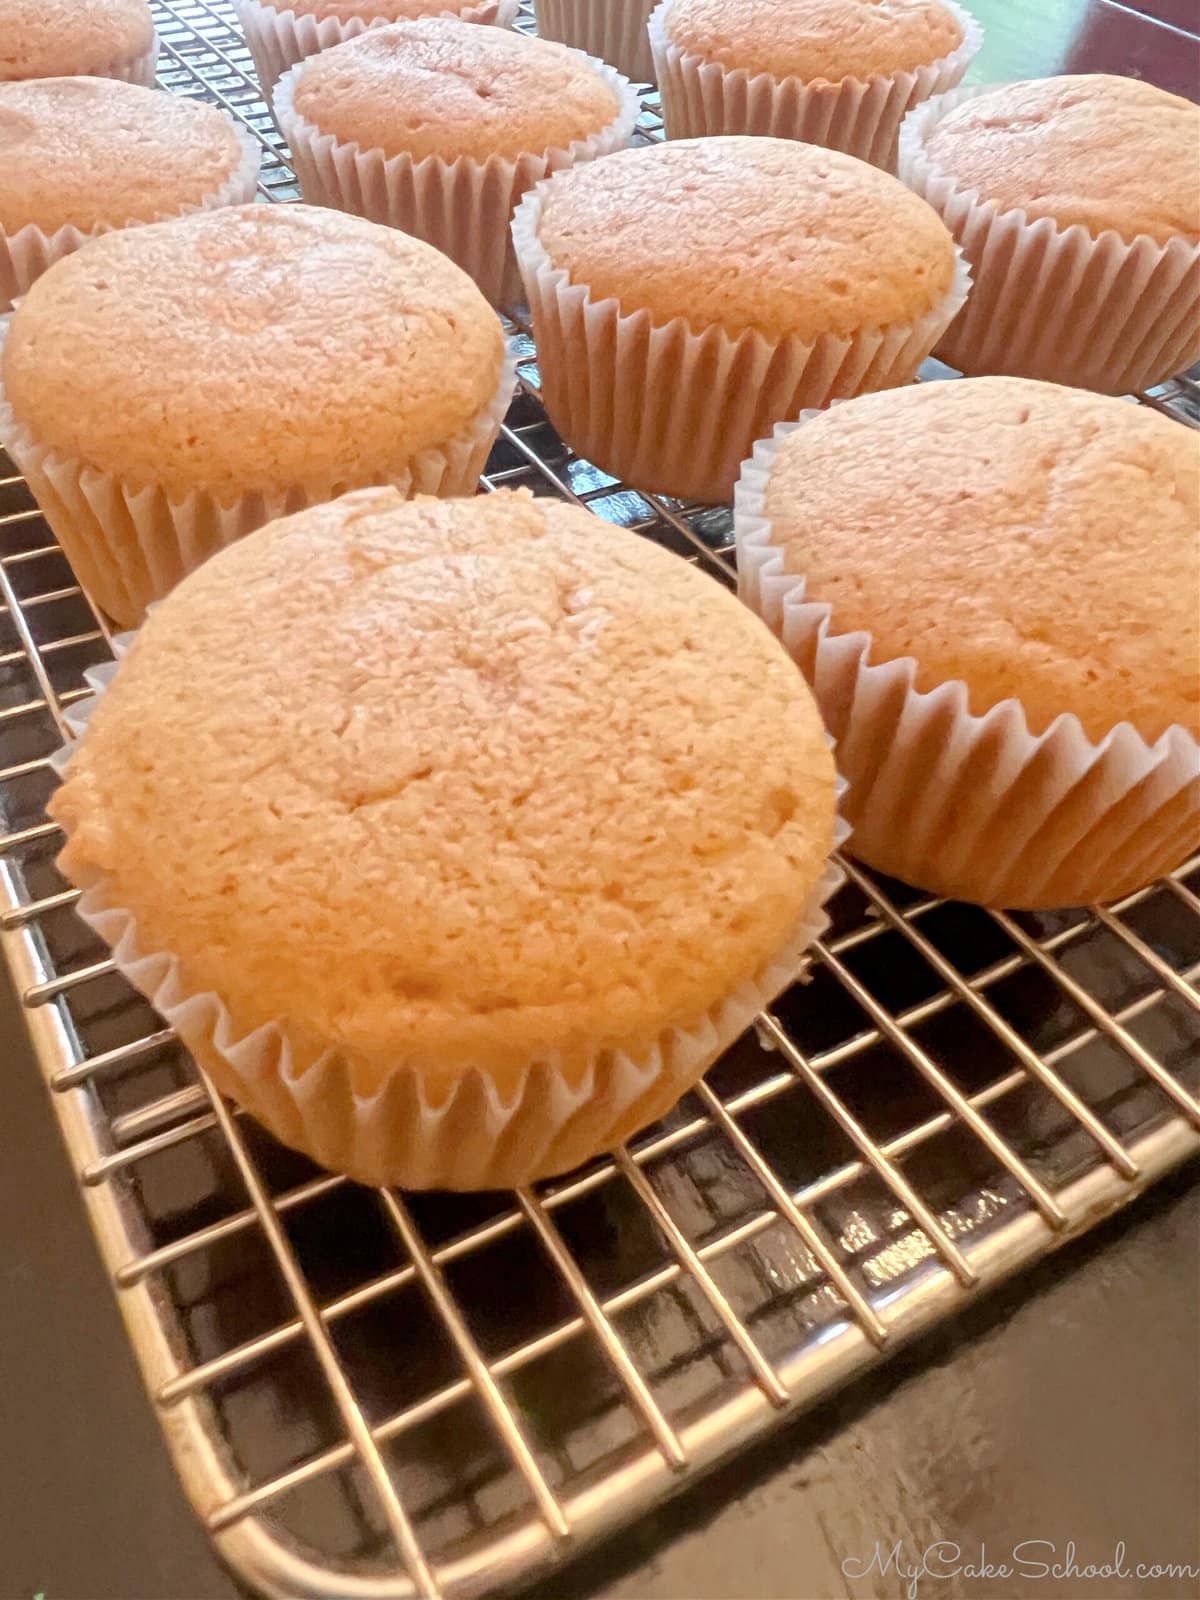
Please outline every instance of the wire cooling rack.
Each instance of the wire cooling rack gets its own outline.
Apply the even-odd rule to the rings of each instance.
[[[806,985],[786,993],[671,1115],[622,1152],[536,1190],[468,1198],[362,1190],[284,1150],[210,1090],[171,1033],[114,972],[52,864],[59,840],[43,809],[53,782],[47,763],[88,667],[108,658],[110,641],[17,475],[0,459],[0,937],[138,1359],[187,1492],[229,1566],[250,1586],[276,1597],[470,1597],[509,1588],[563,1561],[985,1290],[1090,1226],[1200,1149],[1200,860],[1107,910],[1007,916],[931,899],[847,865],[848,879]],[[536,350],[519,329],[522,385],[485,481],[576,499],[732,580],[729,513],[654,499],[626,488],[567,452],[538,406]],[[163,85],[222,104],[264,145],[263,195],[284,200],[296,192],[226,0],[158,1]],[[1144,400],[1196,424],[1200,390],[1181,380]],[[660,131],[649,99],[642,134]]]

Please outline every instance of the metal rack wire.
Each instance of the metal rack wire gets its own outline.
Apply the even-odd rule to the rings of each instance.
[[[1083,1231],[1200,1149],[1200,860],[1107,910],[1010,917],[946,903],[877,879],[852,864],[807,985],[785,994],[678,1109],[628,1148],[567,1178],[507,1196],[408,1196],[360,1189],[284,1150],[215,1094],[167,1029],[113,971],[52,864],[58,838],[43,809],[54,780],[47,765],[88,667],[109,657],[110,641],[18,477],[0,460],[0,937],[130,1335],[186,1490],[228,1564],[250,1585],[272,1596],[472,1596],[504,1589],[562,1562],[988,1288]],[[484,480],[577,499],[731,580],[729,513],[640,495],[569,453],[539,408],[536,350],[519,329],[522,386]],[[295,188],[226,0],[156,0],[164,86],[221,103],[263,143],[263,195],[289,199]],[[1197,424],[1200,389],[1182,379],[1144,401]],[[660,131],[648,98],[642,136]]]

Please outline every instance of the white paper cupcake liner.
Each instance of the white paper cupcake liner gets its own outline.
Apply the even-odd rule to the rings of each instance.
[[[260,167],[260,146],[242,129],[235,129],[242,152],[240,164],[221,188],[202,200],[175,207],[166,207],[151,216],[120,224],[101,224],[85,231],[68,224],[48,234],[31,223],[12,233],[0,228],[0,314],[6,313],[48,267],[92,238],[117,226],[134,226],[184,215],[194,211],[245,203],[254,199]]]
[[[146,51],[131,57],[117,58],[102,69],[97,69],[90,75],[116,79],[151,88],[156,86],[156,70],[159,51],[159,40],[156,32],[151,45]]]
[[[1178,237],[1164,245],[1145,235],[1128,242],[1112,229],[1095,236],[1078,223],[1062,230],[1051,217],[1030,221],[1023,209],[1002,210],[974,189],[959,189],[953,177],[930,160],[924,146],[936,123],[955,108],[995,85],[956,90],[912,111],[901,128],[898,176],[939,212],[971,263],[974,286],[969,304],[939,345],[938,357],[967,374],[1010,374],[1117,394],[1146,389],[1200,360],[1200,247]]]
[[[635,487],[702,501],[727,500],[752,444],[780,420],[840,398],[908,383],[966,299],[970,274],[959,254],[951,292],[938,307],[911,324],[864,328],[850,336],[823,335],[811,343],[795,338],[772,341],[755,329],[733,334],[715,325],[697,331],[682,317],[657,325],[646,310],[625,314],[616,299],[593,301],[589,289],[553,263],[537,235],[546,184],[540,184],[520,202],[513,224],[513,238],[530,307],[540,366],[543,402],[557,429],[577,453]]]
[[[483,162],[464,156],[450,162],[436,156],[416,160],[405,152],[388,158],[381,149],[368,150],[324,132],[294,110],[294,89],[304,63],[290,69],[276,84],[273,103],[276,121],[290,147],[303,198],[310,203],[353,213],[417,236],[449,256],[471,276],[492,304],[505,307],[520,298],[520,282],[510,232],[513,209],[524,193],[549,173],[606,155],[629,144],[640,109],[638,97],[625,78],[608,64],[573,51],[612,87],[620,102],[617,117],[599,133],[565,147],[524,154],[515,160],[494,156]]]
[[[123,625],[137,625],[147,607],[218,550],[269,521],[366,485],[361,481],[316,480],[255,490],[226,505],[203,489],[174,500],[158,485],[138,486],[41,445],[14,415],[0,384],[0,439],[23,475],[84,589],[100,609]],[[423,494],[444,498],[473,494],[513,392],[517,358],[510,348],[506,353],[496,394],[456,436],[407,458],[398,453],[394,469],[384,480],[408,496]],[[0,319],[0,357],[8,326]]]
[[[805,599],[805,577],[787,573],[764,508],[767,484],[779,441],[816,412],[758,442],[737,486],[734,517],[741,597],[767,622],[809,681],[837,748],[839,769],[849,784],[843,810],[854,831],[851,852],[875,868],[940,895],[998,907],[1050,909],[1120,898],[1176,867],[1195,846],[1200,817],[1200,743],[1184,726],[1174,726],[1151,744],[1126,722],[1098,741],[1089,740],[1076,716],[1061,714],[1042,734],[1031,733],[1021,702],[1009,698],[980,716],[970,712],[967,685],[958,679],[924,692],[916,687],[920,667],[912,657],[873,663],[870,632],[837,633],[830,605]]]
[[[538,32],[541,37],[559,41],[578,48],[609,63],[635,83],[653,82],[654,70],[647,29],[648,18],[657,0],[534,0]]]
[[[322,18],[275,8],[258,0],[231,0],[241,24],[265,99],[269,102],[275,83],[288,69],[308,57],[358,36],[369,28],[389,25],[389,17]],[[511,28],[518,12],[519,0],[446,0],[444,14],[470,22]]]
[[[982,28],[955,0],[942,0],[963,27],[963,42],[948,55],[904,73],[809,83],[799,78],[730,67],[678,47],[670,40],[666,26],[674,0],[662,0],[650,18],[648,35],[661,96],[666,137],[673,139],[722,134],[765,135],[787,138],[842,151],[890,171],[894,170],[898,132],[905,114],[913,106],[958,84],[982,44]]]
[[[217,994],[193,990],[176,956],[141,948],[135,914],[115,903],[105,873],[85,883],[77,911],[110,947],[117,968],[175,1030],[220,1091],[238,1103],[284,1143],[361,1182],[417,1189],[472,1190],[511,1187],[565,1171],[622,1142],[670,1108],[770,1002],[803,973],[807,948],[829,926],[824,907],[844,877],[831,856],[790,939],[770,961],[700,1018],[665,1030],[644,1056],[599,1049],[585,1065],[568,1073],[554,1058],[529,1063],[506,1097],[488,1072],[472,1069],[448,1087],[442,1099],[430,1097],[426,1074],[417,1063],[400,1063],[373,1095],[356,1092],[351,1065],[332,1050],[309,1062],[299,1060],[281,1027],[273,1023],[243,1033]],[[115,662],[87,673],[95,695],[71,707],[66,717],[75,737],[53,759],[60,776],[99,698],[118,669]],[[844,842],[849,828],[838,818],[834,847]],[[119,660],[132,635],[114,641]]]

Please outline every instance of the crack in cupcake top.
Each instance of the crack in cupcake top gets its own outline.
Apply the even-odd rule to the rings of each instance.
[[[673,0],[665,18],[667,36],[676,46],[708,60],[777,78],[797,77],[807,83],[831,82],[908,72],[949,55],[962,44],[964,35],[960,20],[939,0]]]
[[[514,159],[525,152],[537,154],[597,135],[618,117],[619,97],[593,66],[563,46],[500,29],[474,26],[452,18],[435,18],[376,29],[310,59],[296,79],[293,100],[296,111],[323,132],[389,156],[404,152],[418,159],[437,155],[449,161],[465,156],[481,162],[494,155]]]
[[[11,233],[30,223],[49,233],[69,224],[85,231],[102,224],[115,225],[148,220],[202,203],[230,180],[242,161],[242,149],[229,119],[215,106],[112,79],[67,76],[0,83],[0,227]]]
[[[137,485],[159,484],[176,496],[200,487],[229,502],[252,489],[385,480],[399,462],[462,431],[497,391],[505,347],[499,321],[468,276],[437,250],[396,230],[336,212],[308,207],[251,204],[101,235],[41,275],[14,314],[2,354],[4,388],[15,415],[40,443]]]
[[[393,490],[369,490],[273,524],[222,552],[181,584],[150,616],[93,716],[52,809],[69,827],[63,867],[81,883],[105,874],[110,892],[136,915],[142,946],[176,952],[193,987],[214,989],[246,1028],[275,1017],[316,1052],[330,1043],[353,1054],[367,1077],[410,1059],[429,1068],[518,1070],[550,1055],[578,1061],[596,1047],[647,1049],[667,1026],[693,1023],[780,950],[798,925],[832,844],[835,772],[818,713],[802,678],[763,624],[716,582],[658,546],[563,504],[503,493],[471,500],[403,502]]]
[[[1200,106],[1136,79],[1097,74],[1061,77],[996,86],[953,109],[933,125],[923,144],[929,161],[952,177],[960,190],[978,189],[981,201],[994,202],[1000,210],[1022,209],[1030,220],[1049,217],[1064,229],[1078,223],[1095,236],[1110,228],[1129,241],[1143,234],[1163,244],[1174,238],[1200,243]]]
[[[1182,424],[1129,402],[1026,379],[990,377],[921,384],[837,405],[780,440],[763,507],[788,572],[805,576],[807,598],[830,604],[833,633],[869,632],[873,663],[913,656],[922,692],[961,678],[976,715],[1011,697],[1023,704],[1031,731],[1042,732],[1059,714],[1074,713],[1091,739],[1100,739],[1124,719],[1151,741],[1176,723],[1200,734],[1200,439]]]
[[[104,71],[112,65],[150,50],[154,34],[152,14],[146,0],[0,0],[0,80],[61,76]]]
[[[894,178],[845,154],[781,139],[723,136],[631,149],[555,175],[544,188],[538,236],[552,263],[589,288],[594,301],[614,296],[625,313],[646,309],[658,323],[682,317],[698,328],[712,323],[734,332],[754,327],[769,337],[814,340],[824,332],[846,337],[864,328],[914,322],[943,301],[953,284],[955,255],[951,234],[931,207]]]

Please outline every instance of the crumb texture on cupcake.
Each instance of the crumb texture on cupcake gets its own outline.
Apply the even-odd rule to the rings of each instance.
[[[145,0],[0,0],[0,80],[63,76],[91,72],[103,73],[113,63],[143,54],[152,47],[154,32],[152,14]]]
[[[1078,223],[1095,236],[1111,228],[1128,241],[1144,235],[1164,244],[1175,238],[1200,243],[1200,181],[1196,172],[1200,139],[1200,106],[1135,78],[1095,74],[1007,84],[989,90],[951,110],[934,124],[924,143],[925,154],[933,164],[953,178],[959,190],[978,190],[980,199],[1005,210],[1023,210],[1030,221],[1048,217],[1064,229]]]
[[[417,160],[428,157],[488,159],[563,148],[599,133],[616,119],[621,108],[615,91],[590,64],[560,45],[495,28],[482,28],[445,16],[372,29],[345,44],[311,58],[298,77],[292,98],[296,112],[321,130],[365,150],[381,149],[389,156],[405,152]]]
[[[802,340],[915,321],[944,301],[954,282],[955,254],[951,235],[934,210],[894,178],[850,156],[788,140],[724,135],[630,150],[556,176],[545,188],[537,236],[554,265],[588,288],[594,302],[614,296],[625,313],[648,309],[657,322],[678,318],[737,331],[755,327],[770,337],[791,336]]]
[[[238,169],[244,155],[230,120],[216,108],[195,100],[108,78],[62,77],[0,83],[0,228],[11,233],[32,222],[46,234],[70,224],[84,232],[98,226],[149,220],[200,203],[221,189]]]
[[[393,472],[399,440],[410,457],[462,430],[498,390],[504,345],[498,320],[467,275],[431,247],[402,233],[353,217],[308,207],[247,205],[103,235],[38,278],[14,316],[3,351],[3,386],[15,417],[43,445],[135,485],[158,484],[175,497],[200,487],[219,498],[296,483],[385,480]]]
[[[954,13],[939,0],[673,0],[666,18],[667,35],[679,48],[730,67],[781,78],[792,76],[809,83],[905,73],[950,54],[963,43],[963,28]]]
[[[805,576],[805,597],[831,606],[831,631],[872,635],[871,662],[913,657],[920,691],[963,679],[976,715],[1011,697],[1022,703],[1031,732],[1041,732],[1061,713],[1073,712],[1093,740],[1127,720],[1149,741],[1176,724],[1200,733],[1200,539],[1200,439],[1176,421],[1120,400],[1025,379],[996,377],[926,384],[856,399],[802,425],[780,442],[766,489],[764,511],[787,572]]]
[[[345,1055],[363,1092],[405,1063],[421,1065],[436,1093],[439,1071],[491,1070],[501,1091],[533,1062],[559,1056],[568,1071],[602,1049],[648,1050],[667,1027],[696,1021],[783,947],[801,919],[832,844],[835,769],[805,683],[765,627],[729,593],[664,549],[558,502],[504,494],[470,500],[402,502],[393,490],[367,490],[270,525],[194,572],[148,620],[94,714],[52,807],[70,834],[62,865],[81,884],[104,877],[109,898],[134,913],[142,949],[174,952],[190,988],[218,993],[240,1029],[279,1019],[302,1064],[331,1046]]]

